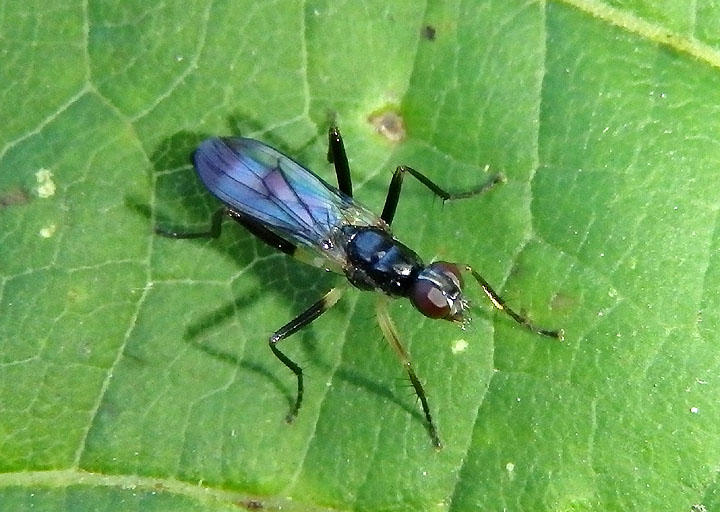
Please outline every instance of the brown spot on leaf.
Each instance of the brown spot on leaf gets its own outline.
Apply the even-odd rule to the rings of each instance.
[[[4,208],[6,207],[20,204],[24,204],[30,201],[31,196],[24,190],[20,188],[13,188],[4,192],[0,192],[0,208]]]
[[[421,34],[423,38],[429,41],[434,41],[436,37],[436,28],[433,26],[428,24],[424,26],[421,30]]]
[[[403,119],[396,111],[390,110],[387,110],[370,115],[368,120],[375,128],[377,132],[384,136],[392,142],[400,142],[405,138],[406,134]]]

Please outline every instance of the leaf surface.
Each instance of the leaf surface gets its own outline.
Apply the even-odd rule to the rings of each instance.
[[[1,10],[0,181],[0,501],[13,510],[225,510],[258,508],[297,510],[712,510],[718,499],[719,422],[720,242],[717,219],[720,158],[720,13],[716,5],[665,1],[435,2],[121,2],[110,1],[56,5],[10,2]],[[277,254],[228,221],[219,240],[170,240],[153,235],[153,227],[204,229],[218,205],[200,185],[187,158],[205,136],[238,134],[258,138],[286,152],[332,183],[333,170],[326,160],[326,129],[334,119],[344,132],[357,198],[379,213],[394,166],[407,163],[451,190],[467,190],[500,171],[508,182],[477,198],[443,204],[417,183],[406,179],[393,231],[425,258],[471,263],[512,305],[541,325],[566,330],[563,343],[533,335],[490,306],[473,282],[464,284],[475,309],[468,330],[423,318],[404,300],[390,308],[426,390],[445,448],[433,450],[412,390],[374,320],[374,295],[348,289],[341,304],[286,342],[282,348],[306,370],[306,400],[294,425],[282,422],[294,396],[294,379],[266,347],[269,335],[342,280]],[[402,121],[402,129],[375,130],[381,116]]]

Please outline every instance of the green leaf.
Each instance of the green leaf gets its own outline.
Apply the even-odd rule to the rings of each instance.
[[[292,510],[711,510],[720,505],[717,468],[720,457],[720,231],[717,223],[720,156],[720,13],[717,5],[662,1],[438,2],[125,2],[109,1],[54,4],[7,1],[0,12],[3,63],[0,74],[0,340],[0,501],[7,510],[230,510],[258,508]],[[566,330],[564,343],[534,335],[491,307],[472,281],[464,286],[474,305],[474,322],[468,330],[423,318],[405,301],[394,301],[391,311],[425,388],[445,448],[434,451],[403,369],[383,340],[374,318],[374,294],[348,289],[340,305],[283,344],[306,371],[305,402],[294,425],[282,421],[294,396],[295,378],[270,354],[267,337],[341,280],[274,252],[228,221],[219,240],[170,240],[153,235],[153,227],[204,229],[218,203],[199,185],[187,157],[206,135],[242,133],[278,147],[332,182],[333,169],[326,161],[326,129],[334,118],[344,132],[357,198],[379,212],[394,165],[409,164],[453,190],[466,190],[499,171],[508,181],[481,197],[442,204],[417,183],[407,179],[393,231],[427,260],[442,259],[472,264],[513,306],[544,326]],[[381,115],[400,116],[404,133],[377,132]]]

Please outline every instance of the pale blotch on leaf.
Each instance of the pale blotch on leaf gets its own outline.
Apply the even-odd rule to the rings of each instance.
[[[506,470],[509,478],[512,479],[515,477],[514,471],[515,467],[515,464],[511,462],[508,462],[505,467]]]
[[[451,350],[453,354],[457,354],[463,352],[467,349],[468,345],[467,341],[463,339],[457,339],[453,344],[451,348]]]
[[[42,238],[49,238],[53,236],[56,230],[56,225],[52,223],[40,229],[39,234]]]
[[[47,198],[53,196],[55,193],[56,187],[52,177],[53,176],[51,171],[43,168],[37,171],[35,175],[37,183],[36,192],[39,198]]]
[[[377,132],[393,142],[400,142],[405,138],[406,134],[403,119],[397,112],[391,111],[384,111],[369,115],[368,121],[373,125]]]

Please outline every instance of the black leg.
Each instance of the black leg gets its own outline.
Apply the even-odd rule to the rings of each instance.
[[[295,419],[302,403],[304,387],[303,386],[303,373],[301,367],[281,352],[277,346],[279,342],[287,338],[300,329],[309,324],[338,302],[341,296],[342,290],[338,288],[333,288],[321,299],[308,308],[308,309],[282,327],[271,336],[269,340],[269,346],[274,355],[288,368],[297,376],[297,395],[296,400],[290,411],[286,417],[286,421],[289,423]]]
[[[297,247],[265,227],[262,223],[231,209],[227,209],[226,213],[231,218],[244,226],[247,230],[269,246],[291,256],[295,253]]]
[[[458,193],[451,193],[444,190],[428,178],[418,171],[410,167],[404,166],[398,166],[395,171],[392,178],[381,217],[387,224],[391,224],[394,217],[399,200],[404,174],[408,173],[414,177],[444,201],[458,199],[468,198],[482,193],[487,191],[497,184],[506,180],[502,174],[493,175],[489,180],[479,187],[469,191]]]
[[[159,235],[171,238],[180,239],[209,238],[219,238],[221,231],[221,227],[223,216],[228,210],[225,208],[221,208],[215,212],[211,218],[211,226],[209,230],[201,232],[183,232],[167,231],[159,227],[155,227],[155,232]]]
[[[211,219],[211,226],[209,230],[201,232],[183,232],[167,231],[161,228],[156,227],[155,232],[162,236],[178,239],[211,238],[217,238],[220,236],[223,216],[226,215],[244,226],[247,230],[269,246],[292,256],[295,252],[296,246],[271,231],[258,222],[230,208],[221,208],[214,213]]]
[[[328,133],[329,137],[328,157],[328,161],[334,164],[335,167],[339,190],[350,197],[352,197],[352,185],[350,171],[342,137],[337,127],[331,126]]]
[[[438,432],[432,418],[426,395],[423,387],[413,368],[409,355],[401,343],[394,325],[387,311],[387,297],[381,296],[378,300],[376,313],[379,325],[385,338],[393,349],[407,372],[412,385],[421,404],[426,419],[428,432],[434,446],[439,449],[443,447],[439,437]]]
[[[477,280],[492,303],[498,309],[503,311],[518,323],[531,331],[541,335],[561,340],[564,340],[564,332],[562,329],[556,330],[550,330],[539,327],[533,324],[530,320],[514,311],[507,306],[504,300],[498,295],[484,278],[470,267],[465,267],[473,276]]]

